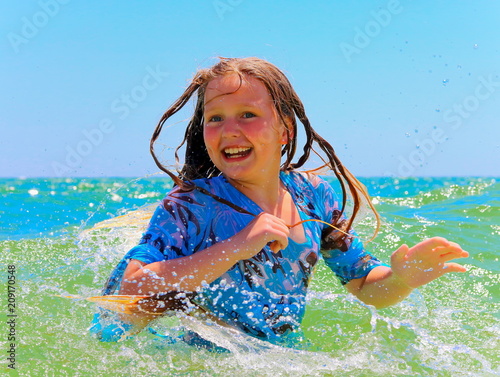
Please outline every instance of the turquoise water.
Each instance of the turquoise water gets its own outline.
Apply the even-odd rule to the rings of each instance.
[[[412,244],[431,236],[442,236],[460,243],[470,254],[470,258],[460,261],[468,267],[468,273],[448,275],[421,288],[399,305],[377,311],[364,305],[346,293],[329,271],[321,264],[317,269],[308,298],[308,307],[303,326],[307,339],[298,350],[274,346],[206,324],[177,318],[163,318],[154,326],[157,330],[175,335],[183,325],[191,328],[232,351],[223,355],[193,348],[183,343],[171,344],[147,332],[120,343],[103,344],[88,336],[87,330],[94,308],[90,302],[60,298],[55,295],[93,296],[98,294],[111,269],[128,249],[135,244],[141,231],[139,225],[133,224],[117,228],[89,231],[95,224],[159,200],[171,186],[165,178],[136,179],[0,179],[0,263],[3,279],[0,331],[2,344],[1,374],[26,376],[165,376],[500,376],[500,264],[498,250],[500,230],[500,186],[496,178],[454,178],[404,179],[380,178],[364,180],[383,219],[383,226],[377,238],[368,247],[381,259],[388,262],[391,252],[402,243]],[[371,220],[366,220],[357,226],[361,234],[369,235]],[[8,306],[8,286],[15,288],[15,307]],[[8,368],[12,342],[15,371]],[[15,318],[13,332],[8,321]],[[9,335],[16,339],[8,342]]]

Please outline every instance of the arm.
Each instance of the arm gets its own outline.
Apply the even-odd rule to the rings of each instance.
[[[147,264],[138,260],[132,259],[124,272],[119,293],[127,295],[147,295],[174,290],[179,291],[195,291],[205,283],[209,284],[218,278],[240,260],[250,258],[257,253],[267,244],[271,242],[271,249],[276,252],[287,247],[289,230],[282,220],[269,214],[261,213],[240,232],[231,238],[188,256]],[[120,319],[133,327],[129,331],[130,335],[140,331],[151,321],[158,317],[144,313],[139,314],[120,314]]]
[[[209,284],[226,272],[236,263],[241,260],[250,258],[259,252],[268,242],[273,242],[272,247],[273,251],[284,249],[288,244],[289,229],[281,219],[269,214],[262,213],[254,219],[241,231],[234,236],[224,241],[218,243],[204,250],[198,251],[192,255],[153,263],[147,265],[135,260],[131,262],[125,271],[119,294],[152,294],[164,291],[176,290],[183,291],[195,291],[205,283]]]
[[[468,253],[457,244],[440,237],[436,237],[424,241],[411,248],[404,244],[391,255],[391,267],[379,266],[370,271],[368,275],[362,278],[351,280],[346,286],[347,290],[367,304],[380,308],[392,305],[401,301],[411,293],[413,289],[428,283],[449,272],[465,272],[466,268],[456,263],[446,263],[457,258],[468,257]]]

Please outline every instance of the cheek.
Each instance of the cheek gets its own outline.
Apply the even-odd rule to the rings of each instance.
[[[280,137],[279,133],[276,128],[272,125],[266,125],[268,126],[258,128],[253,131],[253,135],[252,136],[254,140],[258,140],[261,144],[271,144],[278,143],[278,141]]]
[[[205,144],[206,147],[209,152],[215,148],[216,148],[217,137],[217,133],[215,129],[213,128],[208,127],[204,127],[203,132],[203,137]]]

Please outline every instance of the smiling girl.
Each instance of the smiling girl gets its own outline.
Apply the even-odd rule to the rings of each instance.
[[[159,205],[138,245],[128,252],[111,276],[102,294],[147,295],[177,291],[188,292],[192,305],[203,310],[204,316],[264,340],[279,343],[298,333],[305,309],[305,296],[316,263],[322,257],[349,292],[367,304],[382,308],[405,299],[412,290],[449,272],[463,272],[466,268],[448,261],[469,255],[458,245],[443,238],[431,238],[410,248],[404,244],[392,254],[390,267],[382,263],[367,251],[351,227],[363,200],[372,205],[362,184],[342,165],[330,144],[317,134],[311,126],[301,102],[285,75],[273,64],[257,58],[231,59],[223,58],[212,67],[198,72],[185,92],[160,120],[151,142],[151,152],[158,166],[174,180],[176,186]],[[183,168],[175,174],[161,165],[154,152],[154,143],[167,120],[184,106],[196,92],[196,107],[185,133],[186,154]],[[110,319],[109,313],[103,312],[96,315],[91,331],[102,340],[116,340],[144,326],[155,317],[146,314]],[[315,146],[325,154],[326,167],[332,170],[340,183],[341,193],[336,193],[327,182],[315,174],[297,171],[308,159]],[[295,162],[298,120],[305,129],[306,139],[302,154]],[[349,217],[345,210],[348,194],[353,200],[353,209]]]

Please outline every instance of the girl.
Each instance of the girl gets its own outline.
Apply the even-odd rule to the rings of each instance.
[[[257,58],[232,59],[222,58],[212,67],[198,72],[185,92],[162,117],[151,140],[151,151],[156,164],[173,179],[176,186],[159,205],[139,244],[128,253],[114,271],[102,294],[152,295],[162,292],[187,292],[189,300],[179,306],[186,310],[191,307],[202,309],[205,316],[259,338],[278,343],[298,331],[304,312],[307,287],[316,263],[321,256],[348,291],[367,304],[380,308],[397,303],[409,295],[412,290],[449,272],[465,272],[465,267],[448,261],[469,256],[459,245],[442,238],[432,238],[410,248],[404,244],[392,254],[390,267],[382,263],[366,251],[351,227],[364,200],[370,205],[378,219],[365,188],[341,163],[330,144],[318,135],[311,126],[299,98],[283,73],[276,66]],[[182,144],[187,144],[183,169],[174,174],[162,165],[154,153],[154,143],[167,120],[184,106],[196,92],[197,102]],[[120,321],[104,312],[96,315],[91,331],[102,340],[116,340],[145,326],[154,316],[146,314],[121,317]],[[342,190],[339,196],[328,183],[315,174],[296,171],[307,161],[315,145],[325,156],[325,166],[334,172]],[[297,145],[297,119],[301,122],[307,138],[301,156],[293,163]],[[349,217],[345,212],[348,194],[352,197],[353,209]]]

